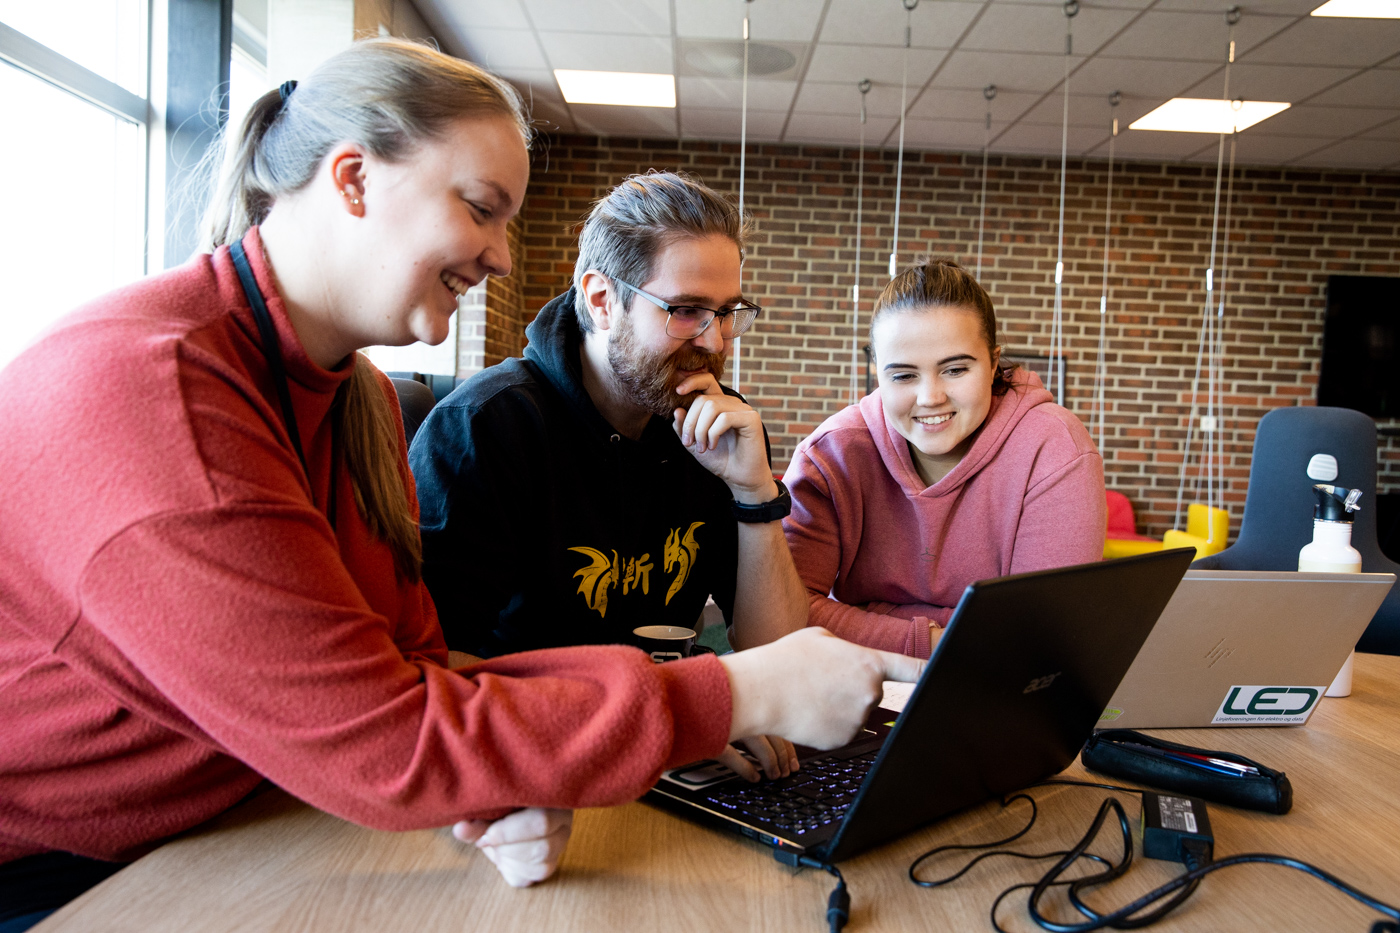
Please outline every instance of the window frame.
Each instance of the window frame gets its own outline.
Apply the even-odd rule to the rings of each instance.
[[[105,78],[0,21],[0,58],[40,79],[124,119],[147,128],[149,123],[149,107],[148,100]],[[147,17],[151,5],[147,2]]]
[[[145,139],[143,246],[143,275],[185,262],[197,241],[196,227],[201,206],[190,205],[189,197],[198,180],[194,177],[206,149],[218,139],[228,117],[228,86],[233,27],[233,0],[145,0],[146,97],[140,96],[0,21],[0,60],[140,128]]]

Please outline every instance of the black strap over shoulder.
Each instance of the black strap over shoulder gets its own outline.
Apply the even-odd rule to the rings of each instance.
[[[284,423],[310,486],[311,476],[302,445],[276,331],[265,301],[257,284],[241,241],[234,241],[230,246],[230,253],[244,293],[252,310],[260,335],[262,351],[272,374],[283,415]],[[335,492],[333,486],[328,506],[328,518],[334,527]]]

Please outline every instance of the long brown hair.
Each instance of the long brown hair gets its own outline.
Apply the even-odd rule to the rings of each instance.
[[[887,314],[950,307],[966,310],[979,316],[982,334],[992,360],[997,361],[997,328],[995,311],[990,296],[969,272],[953,260],[927,259],[910,267],[889,282],[876,300],[870,326],[870,345],[874,347],[874,333],[878,322]],[[1004,365],[994,361],[992,388],[993,395],[1004,395],[1011,386],[1009,375],[1016,365]]]
[[[518,94],[510,85],[471,64],[419,44],[395,39],[374,39],[358,42],[325,61],[284,97],[277,89],[257,99],[240,127],[228,164],[202,222],[202,249],[209,251],[240,239],[250,227],[262,223],[277,198],[308,186],[326,154],[339,142],[355,141],[386,162],[407,158],[418,144],[439,136],[454,121],[477,116],[502,116],[515,121],[528,145],[531,133]],[[351,378],[340,388],[337,403],[341,449],[351,480],[355,502],[371,533],[388,544],[402,573],[415,582],[421,577],[421,542],[398,449],[393,409],[368,358],[358,355]]]

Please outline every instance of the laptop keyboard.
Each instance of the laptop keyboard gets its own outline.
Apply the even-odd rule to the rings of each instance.
[[[834,755],[803,762],[801,770],[786,778],[752,784],[730,782],[715,788],[705,798],[720,810],[738,818],[765,823],[792,834],[801,834],[841,821],[879,752],[878,743],[873,749],[864,744]]]

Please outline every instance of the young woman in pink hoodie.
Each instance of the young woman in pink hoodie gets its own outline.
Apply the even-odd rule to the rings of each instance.
[[[870,335],[880,384],[877,391],[829,419],[799,445],[785,478],[794,506],[783,527],[810,599],[809,623],[865,645],[927,657],[966,586],[976,580],[1099,560],[1106,523],[1102,460],[1080,420],[1053,400],[1034,373],[1001,367],[994,308],[985,290],[956,262],[936,260],[916,265],[892,280],[877,299]]]

